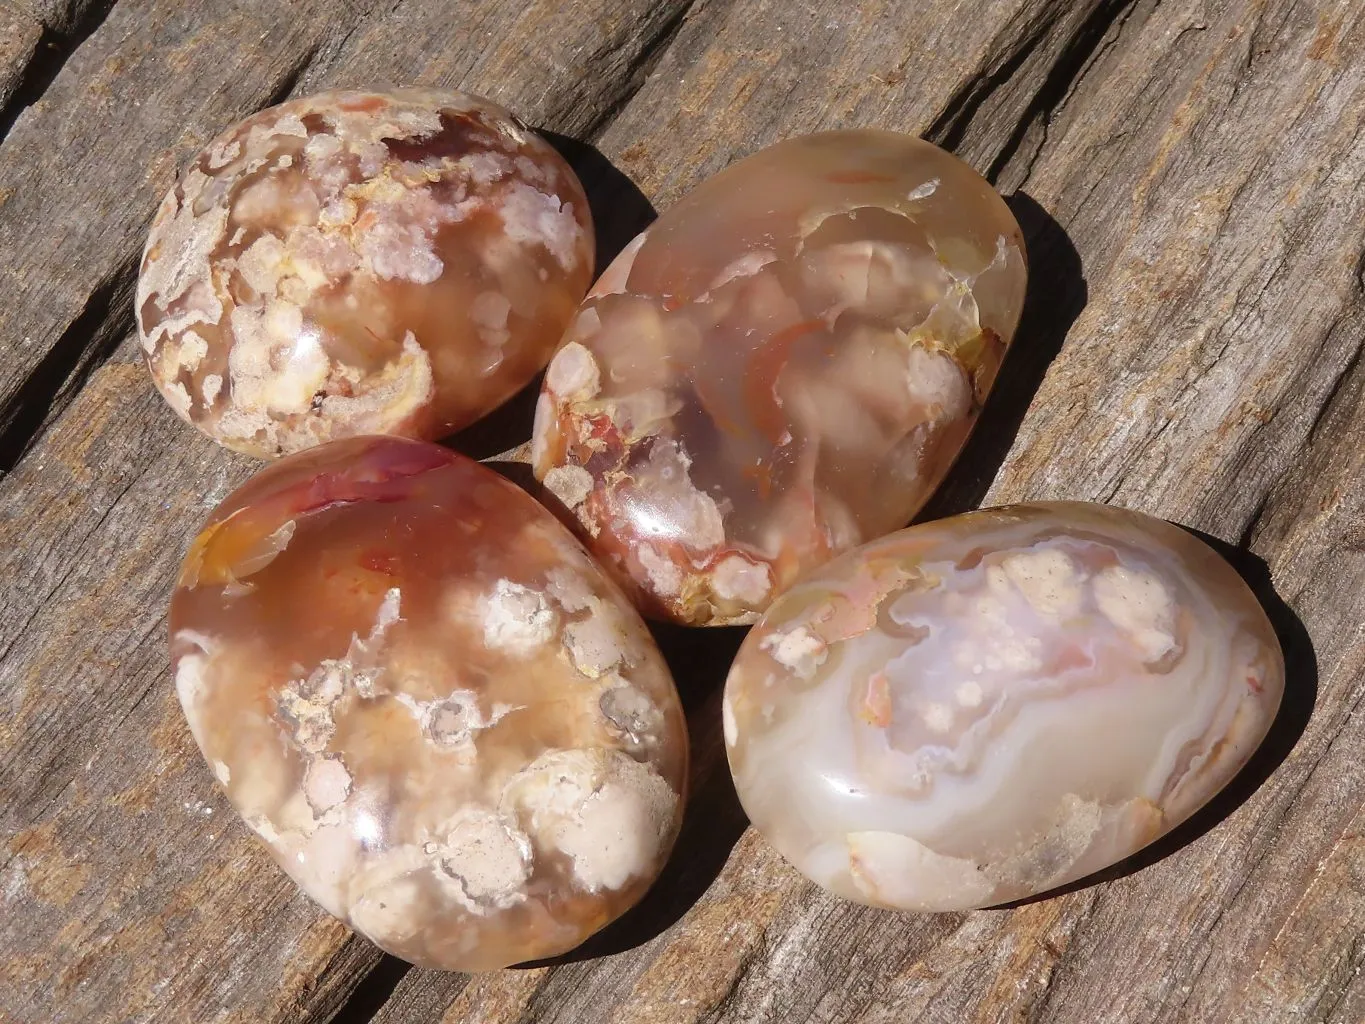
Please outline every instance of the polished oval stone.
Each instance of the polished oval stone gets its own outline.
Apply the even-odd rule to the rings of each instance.
[[[233,805],[284,869],[321,905],[393,954],[425,966],[477,971],[561,954],[636,903],[663,865],[680,823],[687,764],[686,727],[668,669],[638,615],[567,530],[529,496],[496,473],[436,445],[394,438],[356,438],[286,457],[258,474],[221,504],[189,549],[171,606],[170,629],[177,690],[193,735]]]
[[[504,109],[486,100],[461,93],[408,89],[388,93],[328,92],[283,103],[250,117],[206,146],[156,214],[143,258],[136,299],[138,330],[154,382],[178,414],[226,446],[268,458],[357,433],[390,433],[434,440],[462,427],[504,402],[545,366],[592,277],[593,245],[588,204],[576,176],[557,152]]]
[[[645,612],[689,624],[749,623],[797,576],[844,550],[906,524],[941,480],[977,417],[1021,312],[1026,274],[1020,231],[1004,202],[972,168],[927,142],[893,132],[862,130],[803,136],[764,150],[704,182],[632,242],[593,287],[549,368],[537,410],[532,453],[536,476],[577,519],[595,552],[632,585]]]
[[[1048,891],[1122,860],[1176,826],[1227,785],[1264,737],[1278,709],[1285,683],[1282,653],[1262,607],[1234,570],[1202,542],[1174,525],[1134,512],[1086,503],[1038,503],[986,510],[914,527],[870,543],[811,574],[778,599],[745,640],[727,681],[723,710],[727,748],[739,796],[754,825],[803,873],[840,896],[871,905],[916,911],[948,911],[987,906]]]

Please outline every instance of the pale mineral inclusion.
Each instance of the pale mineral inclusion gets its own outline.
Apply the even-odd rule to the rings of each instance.
[[[1278,710],[1285,682],[1281,648],[1261,606],[1234,570],[1201,541],[1173,525],[1135,512],[1084,503],[1043,503],[1002,507],[913,527],[871,543],[822,567],[779,598],[745,640],[728,678],[723,705],[725,740],[739,796],[755,827],[804,874],[841,897],[872,905],[912,911],[961,911],[1039,894],[1112,865],[1172,829],[1222,789],[1261,742]]]
[[[423,966],[464,970],[490,969],[568,951],[638,901],[666,860],[681,818],[687,762],[686,726],[667,667],[637,613],[566,529],[526,493],[485,467],[432,444],[389,437],[347,439],[277,461],[220,505],[188,551],[171,605],[170,628],[177,691],[193,735],[231,802],[278,862],[315,901],[393,954]]]
[[[1020,230],[1002,199],[967,165],[928,142],[888,131],[860,130],[812,135],[773,145],[704,182],[631,243],[592,288],[549,368],[536,413],[532,455],[536,477],[577,519],[593,550],[630,584],[646,613],[692,624],[750,623],[795,577],[844,550],[906,524],[940,481],[973,426],[1019,318],[1027,278]]]
[[[227,131],[204,149],[164,200],[155,218],[143,258],[135,301],[139,335],[155,383],[177,414],[229,448],[269,458],[344,436],[381,432],[432,439],[451,433],[501,404],[545,366],[591,279],[594,251],[588,202],[574,173],[557,152],[504,109],[486,100],[459,93],[411,89],[386,93],[326,92],[266,109]]]

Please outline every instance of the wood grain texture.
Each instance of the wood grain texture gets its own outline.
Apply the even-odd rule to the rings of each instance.
[[[90,22],[100,20],[113,5],[113,0],[10,0],[14,5],[55,35],[66,37],[81,33],[83,27],[90,28]]]
[[[399,1021],[489,1022],[1358,1022],[1365,1016],[1365,12],[1352,0],[480,1],[190,5],[124,0],[58,28],[31,0],[9,0],[40,32],[100,21],[0,144],[0,1021]],[[130,342],[131,271],[154,204],[189,154],[226,123],[289,91],[382,81],[460,85],[486,93],[606,159],[561,139],[591,185],[595,212],[615,245],[701,178],[759,146],[802,130],[870,123],[925,134],[954,148],[1008,193],[1025,227],[1033,274],[1024,324],[983,423],[929,515],[1018,498],[1105,499],[1165,516],[1227,542],[1230,557],[1266,600],[1288,653],[1290,695],[1275,734],[1252,768],[1211,810],[1129,866],[1143,869],[1021,908],[934,917],[891,916],[826,897],[784,864],[756,835],[744,832],[717,738],[719,680],[737,641],[735,631],[660,632],[679,679],[696,750],[693,804],[677,854],[646,903],[567,962],[471,978],[402,968],[384,960],[294,893],[232,816],[197,755],[178,712],[165,667],[163,607],[176,564],[198,521],[252,467],[183,428],[148,386]],[[493,452],[525,437],[524,405],[465,446]]]
[[[296,24],[297,4],[172,14],[166,9],[119,5],[0,148],[0,178],[25,176],[30,213],[68,208],[71,220],[85,219],[81,248],[34,252],[54,239],[23,236],[24,246],[7,249],[0,287],[15,287],[11,309],[0,317],[0,343],[27,351],[13,316],[41,324],[51,347],[33,358],[28,376],[13,365],[20,401],[64,408],[0,485],[0,562],[9,570],[0,586],[0,839],[0,965],[0,1021],[328,1020],[380,956],[296,895],[230,815],[201,772],[167,679],[163,607],[182,549],[207,511],[254,468],[184,429],[149,390],[131,337],[126,294],[146,223],[179,164],[219,128],[293,87],[325,28],[334,34],[341,23],[316,17],[312,35]],[[579,5],[574,34],[560,25],[565,74],[586,79],[592,55],[609,51],[630,67],[657,36],[660,5],[642,2],[634,19],[626,7]],[[21,165],[62,132],[89,148],[120,146],[121,165],[104,178],[92,174],[45,185]],[[115,142],[100,115],[109,99],[81,76],[113,67],[133,68],[146,95],[174,94],[143,105],[144,126]],[[454,38],[460,25],[432,17],[420,35],[398,33],[409,51],[388,51],[389,61],[470,48]],[[503,39],[525,28],[518,11],[500,16],[489,4],[481,33],[487,53],[516,53]],[[180,42],[152,57],[138,23],[157,19]],[[573,109],[589,116],[620,101],[615,79]],[[44,375],[64,337],[77,359],[70,377]],[[534,94],[505,96],[530,120],[548,119]],[[250,85],[230,85],[253,62],[260,64]],[[347,64],[332,57],[328,74],[342,75]],[[173,152],[155,147],[164,138],[180,139]]]
[[[42,33],[42,25],[25,11],[9,0],[0,0],[0,112],[5,110],[23,81],[25,73],[36,53]]]

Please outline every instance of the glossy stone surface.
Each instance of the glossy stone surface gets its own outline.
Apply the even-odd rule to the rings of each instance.
[[[974,423],[1020,315],[1026,276],[1021,234],[1004,202],[974,170],[930,143],[895,133],[863,129],[797,138],[762,151],[704,182],[631,243],[593,287],[548,371],[536,418],[532,459],[537,476],[577,518],[596,553],[630,582],[645,612],[693,624],[749,623],[802,572],[866,540],[905,525],[940,481]]]
[[[994,509],[913,527],[867,545],[825,566],[781,596],[745,640],[728,679],[723,707],[727,747],[740,799],[754,824],[799,870],[842,897],[873,905],[916,911],[945,911],[987,906],[1047,891],[1120,861],[1180,823],[1224,787],[1264,737],[1277,711],[1285,684],[1281,648],[1258,601],[1231,567],[1203,543],[1177,527],[1138,513],[1083,503],[1042,503]]]
[[[410,89],[387,93],[328,92],[270,107],[232,128],[206,147],[159,208],[144,254],[135,302],[140,336],[155,383],[178,414],[223,444],[252,455],[272,457],[345,436],[383,432],[431,439],[447,435],[501,404],[544,367],[592,277],[593,245],[589,210],[579,181],[558,153],[499,106],[467,94]]]
[[[494,472],[435,445],[395,438],[356,438],[282,459],[254,477],[219,507],[186,555],[169,615],[176,684],[193,735],[232,803],[285,870],[321,905],[393,954],[425,966],[478,971],[565,952],[620,914],[643,894],[667,858],[682,812],[687,758],[686,726],[667,668],[638,615],[567,530],[529,496]]]

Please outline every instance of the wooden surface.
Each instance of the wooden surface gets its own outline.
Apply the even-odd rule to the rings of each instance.
[[[816,0],[416,0],[379,4],[317,0],[0,0],[0,613],[0,1022],[477,1022],[481,1024],[793,1022],[1204,1022],[1365,1021],[1365,373],[1365,6],[1354,0]],[[182,722],[167,671],[163,609],[180,554],[202,516],[253,468],[182,426],[151,389],[129,333],[136,256],[156,202],[194,151],[228,123],[287,94],[385,82],[454,85],[491,95],[552,134],[589,185],[606,255],[708,173],[770,141],[815,128],[874,124],[928,135],[990,175],[1025,226],[1033,275],[1024,323],[980,430],[928,516],[1016,498],[1096,498],[1154,512],[1216,538],[1265,600],[1287,649],[1290,694],[1269,743],[1225,797],[1111,880],[1012,909],[930,917],[896,916],[839,903],[804,882],[743,825],[718,742],[718,691],[738,634],[660,632],[690,711],[696,755],[695,794],[677,856],[644,905],[567,962],[475,977],[405,969],[314,909],[264,857],[216,790]],[[484,456],[530,433],[525,400],[455,443]]]

